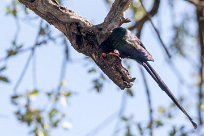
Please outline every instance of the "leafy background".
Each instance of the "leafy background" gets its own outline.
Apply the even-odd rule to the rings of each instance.
[[[0,69],[0,100],[1,98],[0,126],[1,134],[9,136],[19,134],[23,136],[31,135],[40,136],[56,135],[91,136],[97,135],[146,136],[160,135],[165,136],[202,136],[204,132],[203,127],[203,112],[204,108],[203,97],[203,50],[204,44],[200,37],[204,37],[203,26],[203,4],[196,5],[190,0],[143,0],[143,6],[139,0],[134,0],[126,14],[130,18],[132,22],[122,26],[128,28],[138,36],[139,36],[156,61],[152,64],[177,97],[199,125],[198,129],[194,130],[189,122],[181,112],[172,104],[170,99],[161,91],[147,73],[142,70],[133,60],[123,60],[124,64],[136,78],[133,88],[124,91],[119,89],[96,66],[93,61],[72,49],[69,42],[61,33],[27,9],[17,1],[8,1],[2,0],[0,7],[1,32]],[[101,23],[108,12],[113,1],[109,0],[76,0],[63,1],[59,2],[85,17],[95,24]]]

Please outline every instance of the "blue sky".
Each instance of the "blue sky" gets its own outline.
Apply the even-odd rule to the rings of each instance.
[[[118,90],[112,81],[108,80],[102,94],[98,94],[91,90],[91,80],[93,76],[87,74],[88,67],[85,67],[85,63],[83,60],[83,56],[71,48],[71,59],[79,61],[72,63],[68,63],[66,76],[65,80],[68,88],[77,92],[77,95],[71,98],[70,103],[66,109],[68,113],[68,119],[73,126],[72,130],[66,131],[59,129],[55,130],[51,133],[53,136],[58,135],[83,136],[86,134],[110,115],[118,111],[120,107],[122,95],[124,91]],[[9,97],[12,93],[12,89],[21,72],[29,53],[26,53],[13,59],[9,60],[7,74],[13,82],[9,85],[1,84],[0,91],[0,106],[2,110],[0,112],[0,126],[1,134],[7,136],[13,136],[17,134],[23,136],[27,136],[29,130],[26,126],[18,122],[13,114],[15,108],[11,105]],[[48,45],[37,49],[37,67],[38,87],[43,90],[48,90],[57,86],[59,78],[59,74],[62,58],[63,51],[61,47],[53,45]],[[176,96],[184,94],[191,97],[191,91],[186,87],[182,87],[180,86],[176,77],[172,72],[166,62],[155,33],[148,22],[143,31],[142,40],[155,59],[155,63],[150,63],[167,83]],[[127,105],[125,115],[129,116],[134,115],[136,121],[148,121],[148,115],[146,99],[142,78],[139,71],[137,63],[131,60],[128,62],[132,64],[131,74],[137,78],[133,87],[135,97],[127,100]],[[86,18],[95,24],[101,23],[108,12],[108,6],[101,0],[96,1],[96,0],[70,0],[63,4]],[[0,6],[0,27],[1,31],[0,44],[1,48],[0,53],[0,58],[5,55],[5,50],[9,48],[10,42],[13,37],[16,30],[15,23],[11,16],[5,16],[5,5],[9,3],[3,0]],[[151,91],[154,110],[160,105],[168,106],[170,100],[165,93],[161,91],[155,82],[147,75],[150,88],[151,86]],[[169,41],[171,27],[168,22],[172,21],[166,17],[171,13],[167,9],[167,5],[163,2],[162,10],[166,13],[159,15],[158,19],[162,19],[162,38],[167,44]],[[30,46],[35,37],[36,29],[30,24],[24,23],[19,38],[19,42],[22,41],[26,46]],[[188,82],[196,82],[190,80],[191,75],[194,70],[186,61],[179,57],[177,57],[175,63],[181,74]],[[31,74],[31,65],[19,88],[19,91],[33,88]],[[117,122],[117,116],[113,121],[95,136],[107,136],[112,135],[115,126]],[[180,111],[175,112],[180,116],[177,118],[190,127],[192,126]],[[179,7],[177,13],[181,15],[186,5],[183,7]],[[156,132],[164,135],[168,134],[163,130],[157,130]],[[190,99],[187,104],[195,104],[195,100]],[[192,110],[188,109],[191,115],[195,115]],[[153,20],[157,25],[157,19]],[[179,123],[170,121],[175,124]],[[179,5],[183,5],[182,1]],[[158,117],[156,113],[154,117]]]

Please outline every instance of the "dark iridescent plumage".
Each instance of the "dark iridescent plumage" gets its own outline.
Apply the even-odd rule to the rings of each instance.
[[[101,49],[103,53],[107,53],[105,54],[115,51],[113,50],[118,50],[120,58],[128,58],[136,60],[139,63],[144,66],[144,67],[147,71],[157,83],[161,89],[167,93],[167,94],[171,99],[178,107],[188,118],[191,122],[193,124],[194,128],[197,128],[197,125],[187,113],[183,107],[181,106],[176,98],[171,92],[170,90],[160,77],[147,61],[154,61],[151,55],[137,37],[135,36],[129,31],[124,28],[121,27],[115,28],[111,34],[100,46]]]

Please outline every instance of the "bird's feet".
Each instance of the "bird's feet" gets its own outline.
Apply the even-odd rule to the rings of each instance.
[[[112,55],[118,58],[120,58],[120,54],[118,50],[114,50],[113,52],[107,53],[102,53],[102,58],[105,59],[107,58],[107,55]]]

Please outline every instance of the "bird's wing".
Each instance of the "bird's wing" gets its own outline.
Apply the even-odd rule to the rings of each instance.
[[[132,32],[128,32],[126,37],[125,38],[128,44],[132,45],[133,46],[132,49],[136,50],[135,55],[135,57],[140,58],[140,60],[145,61],[154,61],[154,60],[152,56],[147,50],[143,44],[140,40],[140,39],[135,36],[130,33]]]

